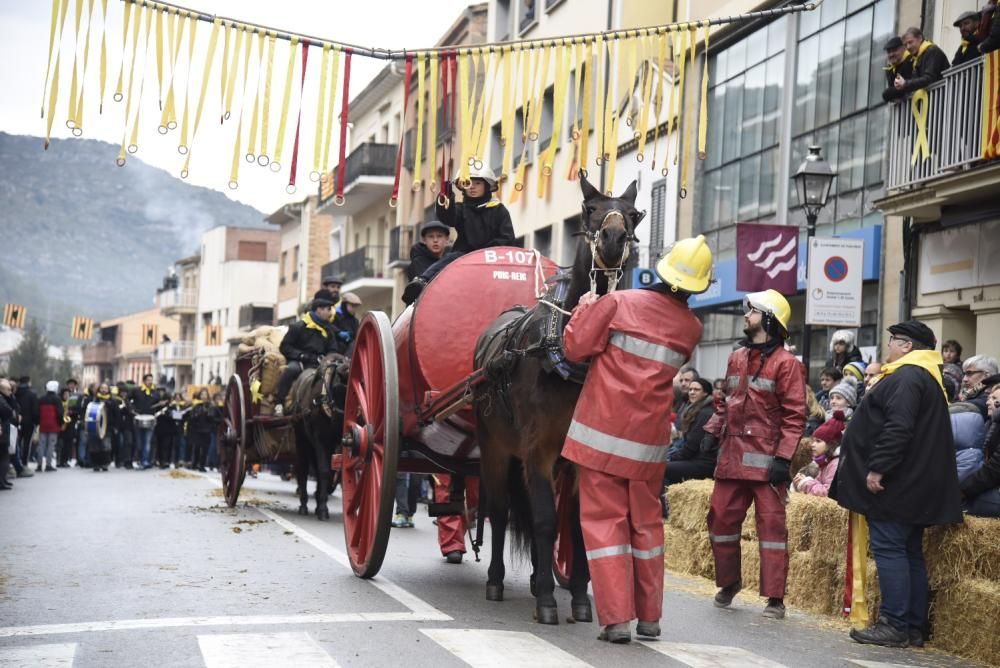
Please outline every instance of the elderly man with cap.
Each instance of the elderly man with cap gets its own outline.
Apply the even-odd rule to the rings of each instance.
[[[922,646],[928,611],[928,582],[922,549],[923,532],[929,526],[963,522],[952,432],[941,372],[942,361],[933,332],[920,321],[910,320],[891,326],[887,352],[880,376],[861,402],[844,434],[840,465],[829,494],[842,506],[868,519],[870,546],[877,565],[881,598],[878,622],[864,630],[854,629],[849,635],[859,643],[895,647]]]
[[[961,42],[951,62],[951,66],[954,67],[976,59],[981,55],[977,47],[979,41],[976,37],[976,32],[981,18],[979,12],[967,11],[960,15],[952,25],[960,30]]]
[[[886,102],[901,99],[906,95],[901,91],[897,90],[894,84],[897,74],[908,80],[912,75],[912,68],[913,62],[900,37],[894,36],[887,41],[884,47],[886,53],[887,63],[883,68],[886,79],[886,86],[881,95]]]
[[[280,377],[276,394],[275,415],[283,415],[283,403],[296,378],[307,368],[317,368],[321,358],[330,353],[345,353],[346,345],[336,336],[337,332],[331,321],[332,310],[336,303],[334,295],[324,288],[315,293],[309,309],[300,320],[291,325],[278,348],[287,361],[287,367]]]

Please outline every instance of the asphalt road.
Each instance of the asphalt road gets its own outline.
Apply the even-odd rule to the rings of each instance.
[[[668,576],[662,623],[665,635],[657,642],[615,646],[597,641],[597,624],[535,625],[525,563],[509,565],[505,603],[485,601],[486,562],[446,565],[436,546],[436,529],[424,512],[416,518],[416,529],[393,530],[384,567],[376,579],[364,582],[353,575],[344,556],[339,494],[331,500],[331,522],[295,515],[294,485],[267,474],[246,483],[239,508],[226,508],[216,478],[176,472],[63,469],[16,482],[15,490],[0,495],[0,666],[270,666],[547,666],[691,666],[696,668],[748,666],[974,666],[935,650],[893,650],[860,646],[847,639],[846,626],[792,610],[784,622],[761,618],[762,601],[743,593],[730,611],[715,610],[710,602],[713,589],[706,581]],[[562,613],[569,614],[568,592],[557,592]]]

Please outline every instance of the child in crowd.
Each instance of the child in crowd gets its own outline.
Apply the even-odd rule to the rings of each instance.
[[[840,444],[846,424],[846,418],[843,412],[835,411],[832,417],[825,422],[814,432],[812,440],[813,462],[816,467],[815,472],[805,470],[796,475],[792,482],[794,488],[797,492],[819,496],[828,496],[829,489],[837,470],[840,452]]]
[[[857,405],[858,395],[856,384],[853,380],[846,376],[841,382],[830,390],[830,408],[825,415],[829,421],[836,412],[841,412],[845,416],[845,420],[849,420],[853,412]]]

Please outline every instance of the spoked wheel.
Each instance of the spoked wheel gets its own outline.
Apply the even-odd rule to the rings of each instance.
[[[240,376],[233,374],[226,388],[223,420],[219,427],[218,438],[218,451],[219,463],[225,500],[230,507],[235,507],[246,473],[246,449],[247,439],[245,394]]]
[[[574,508],[573,490],[575,477],[572,466],[562,466],[555,481],[556,511],[558,526],[553,562],[553,573],[556,581],[560,587],[568,589],[571,575],[573,558],[572,527]]]
[[[387,546],[393,509],[399,448],[398,374],[394,342],[389,320],[383,312],[369,312],[360,324],[348,379],[341,458],[341,481],[344,525],[348,556],[355,574],[363,578],[373,577],[380,569]]]

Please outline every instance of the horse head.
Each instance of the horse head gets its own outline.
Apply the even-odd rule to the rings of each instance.
[[[619,197],[606,196],[596,189],[581,172],[579,177],[583,196],[581,222],[582,228],[579,234],[585,235],[594,270],[606,272],[622,272],[636,239],[634,230],[646,213],[638,211],[634,206],[637,193],[637,184],[634,180]]]

